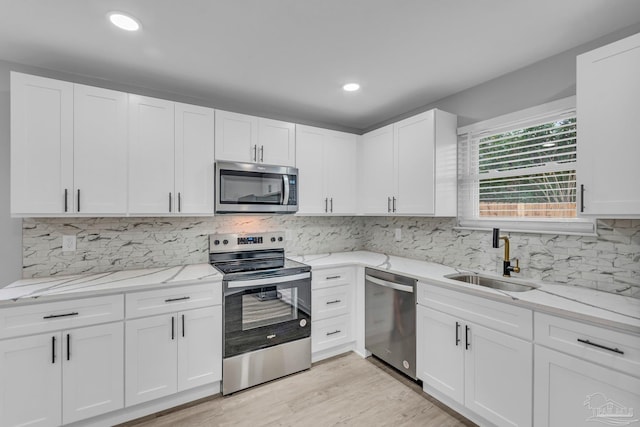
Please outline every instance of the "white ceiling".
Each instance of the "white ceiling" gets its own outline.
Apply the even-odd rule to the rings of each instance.
[[[0,0],[0,59],[198,98],[219,108],[361,130],[447,96],[639,22],[640,0],[215,0]],[[141,21],[143,31],[128,34],[111,26],[105,15],[114,10],[129,12]],[[358,93],[344,93],[340,86],[354,80],[363,86]]]

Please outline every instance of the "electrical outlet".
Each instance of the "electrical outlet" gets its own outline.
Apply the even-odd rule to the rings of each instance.
[[[74,235],[63,235],[62,238],[62,251],[65,252],[75,252],[76,250],[76,236]]]
[[[402,240],[402,235],[401,228],[396,228],[395,231],[395,241],[399,242],[400,241]]]

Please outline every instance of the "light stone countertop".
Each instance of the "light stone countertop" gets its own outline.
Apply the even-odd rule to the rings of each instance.
[[[350,265],[356,265],[384,270],[415,278],[421,281],[508,303],[584,321],[588,321],[620,329],[640,335],[640,299],[622,296],[585,288],[547,283],[534,280],[526,280],[540,287],[529,292],[508,292],[464,283],[445,278],[444,275],[465,271],[434,263],[364,251],[357,251],[289,257],[294,260],[307,264],[315,268],[325,268]],[[48,300],[55,300],[141,290],[162,287],[221,281],[223,276],[207,263],[177,267],[130,270],[107,273],[25,279],[17,281],[0,290],[0,309],[14,304]]]

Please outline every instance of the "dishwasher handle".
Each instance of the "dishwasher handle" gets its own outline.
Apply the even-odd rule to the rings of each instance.
[[[404,292],[413,293],[415,289],[411,286],[396,283],[380,279],[369,275],[365,275],[365,280],[375,284],[396,290]]]

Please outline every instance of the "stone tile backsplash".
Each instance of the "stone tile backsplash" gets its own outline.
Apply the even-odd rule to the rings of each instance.
[[[292,238],[286,244],[287,253],[293,255],[360,250],[367,250],[434,262],[474,270],[496,272],[500,270],[503,250],[491,248],[491,232],[482,231],[456,230],[454,218],[384,217],[304,217],[275,215],[267,216],[167,217],[161,218],[29,218],[23,220],[23,278],[87,272],[97,272],[199,263],[207,262],[208,234],[220,233],[288,230]],[[517,277],[532,278],[601,290],[640,298],[640,220],[599,220],[597,237],[511,233],[511,257],[519,258],[522,271]],[[61,252],[62,235],[73,234],[77,236],[77,250],[73,253]],[[394,238],[396,228],[401,228],[402,238],[398,243]]]

